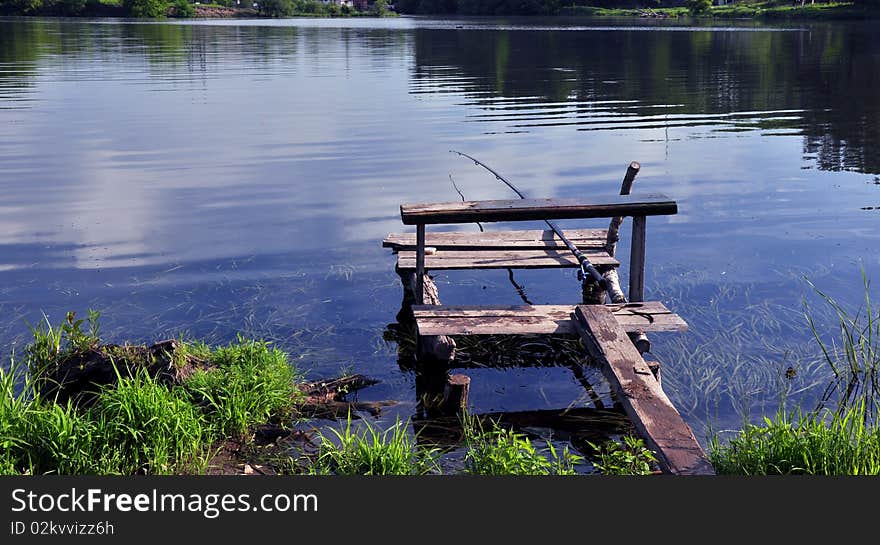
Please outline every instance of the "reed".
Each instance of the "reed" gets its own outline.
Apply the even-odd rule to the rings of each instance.
[[[755,474],[871,475],[880,474],[880,425],[877,418],[880,395],[877,376],[880,369],[880,319],[871,303],[869,280],[862,270],[864,296],[862,305],[855,311],[849,311],[840,303],[819,289],[810,280],[806,281],[831,309],[836,320],[836,334],[829,339],[818,324],[817,311],[806,305],[804,313],[813,336],[832,375],[815,409],[805,413],[801,409],[789,414],[782,405],[773,418],[765,417],[760,425],[748,423],[725,444],[717,433],[710,438],[710,458],[718,473]]]
[[[836,412],[848,412],[851,407],[860,406],[865,420],[874,420],[880,407],[880,344],[880,313],[873,307],[870,295],[870,283],[863,269],[862,274],[864,296],[862,306],[853,312],[848,311],[844,306],[819,289],[807,278],[808,283],[831,308],[837,320],[837,335],[829,341],[824,341],[813,317],[814,312],[807,306],[805,313],[812,334],[833,374],[833,378],[823,392],[818,408],[833,406]]]

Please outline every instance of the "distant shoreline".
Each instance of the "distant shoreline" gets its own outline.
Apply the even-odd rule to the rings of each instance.
[[[783,4],[775,0],[768,2],[749,3],[745,2],[712,7],[704,13],[694,15],[685,7],[629,8],[607,8],[591,6],[578,6],[564,7],[551,14],[506,14],[484,15],[489,17],[496,16],[539,17],[546,16],[603,18],[608,17],[659,20],[669,19],[722,20],[787,20],[798,21],[867,20],[880,18],[880,7],[870,7],[849,3]],[[460,13],[433,14],[425,13],[397,13],[390,11],[381,16],[370,12],[349,11],[342,13],[308,12],[294,12],[281,16],[264,12],[251,7],[227,7],[214,4],[192,4],[192,14],[177,14],[173,2],[165,15],[170,18],[201,19],[233,18],[258,19],[311,17],[312,18],[383,17],[403,15],[415,15],[442,18],[454,18],[473,15]],[[87,0],[79,13],[63,13],[51,8],[48,12],[42,10],[29,13],[0,12],[0,15],[52,17],[131,17],[120,0]],[[164,17],[145,17],[156,20]]]
[[[63,0],[47,6],[20,12],[11,11],[0,6],[0,16],[66,18],[74,17],[95,18],[111,17],[116,18],[135,18],[147,20],[162,20],[167,18],[182,19],[213,19],[228,18],[251,19],[278,19],[299,17],[322,18],[377,17],[395,17],[399,14],[392,11],[383,11],[381,15],[370,11],[356,11],[349,7],[331,9],[316,0],[316,11],[287,11],[284,15],[251,7],[236,7],[213,4],[193,4],[185,0],[166,0],[166,6],[152,13],[162,13],[158,16],[135,16],[125,6],[122,0],[72,0],[66,4]],[[187,13],[178,12],[181,3],[188,4]]]
[[[794,4],[782,4],[777,1],[748,3],[750,2],[733,3],[721,6],[712,6],[709,11],[693,16],[686,7],[670,7],[622,9],[581,6],[562,8],[558,15],[573,16],[617,17],[636,17],[644,19],[672,19],[685,18],[708,19],[748,19],[761,20],[765,19],[816,20],[848,20],[880,18],[880,8],[871,8],[850,3],[822,3],[798,5]]]

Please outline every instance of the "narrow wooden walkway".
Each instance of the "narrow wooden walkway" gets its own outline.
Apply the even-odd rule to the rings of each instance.
[[[637,429],[657,455],[661,469],[666,472],[681,475],[699,475],[712,474],[714,470],[691,430],[666,395],[644,360],[610,310],[597,305],[581,305],[576,308],[575,314],[577,327],[592,357],[599,365]]]
[[[713,469],[691,430],[661,388],[658,372],[643,359],[642,352],[649,349],[646,332],[686,332],[688,324],[659,301],[643,301],[645,260],[646,216],[677,213],[677,203],[664,195],[628,196],[627,182],[630,186],[639,166],[634,162],[624,179],[625,194],[588,199],[535,199],[409,204],[400,205],[403,224],[416,226],[416,233],[391,233],[382,243],[397,254],[396,269],[403,281],[407,311],[415,325],[419,358],[425,359],[422,380],[434,370],[454,367],[455,337],[465,335],[523,335],[546,334],[579,336],[594,362],[600,366],[616,398],[641,436],[656,453],[663,472],[682,475],[713,474]],[[606,279],[612,304],[604,304],[607,295],[602,290],[599,304],[558,305],[476,306],[442,306],[429,270],[579,267],[578,262],[563,242],[552,230],[462,231],[426,232],[426,225],[612,217],[610,229],[566,229],[566,234]],[[614,256],[619,226],[625,216],[633,216],[629,277],[629,302],[617,282],[616,269],[620,264]],[[462,375],[454,375],[446,390],[434,395],[443,406],[450,406],[450,385],[466,392],[471,381]],[[446,365],[437,366],[431,359],[445,360]]]

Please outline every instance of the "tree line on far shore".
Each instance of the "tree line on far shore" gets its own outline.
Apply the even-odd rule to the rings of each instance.
[[[814,18],[858,18],[875,15],[880,7],[880,0],[852,0],[846,3],[829,3],[801,0],[729,1],[728,5],[712,7],[715,0],[393,0],[373,0],[366,11],[359,11],[352,6],[318,0],[257,0],[255,8],[238,9],[237,13],[250,12],[252,16],[275,17],[306,16],[325,17],[366,16],[385,16],[398,14],[451,15],[634,15],[634,10],[654,9],[672,16],[709,14],[723,16],[725,10],[736,16],[780,15],[807,16]],[[165,17],[192,17],[196,15],[193,0],[0,0],[0,15],[95,16],[158,18]],[[213,0],[211,5],[233,7],[233,0]],[[797,7],[807,7],[806,12]]]
[[[150,18],[173,17],[192,17],[196,15],[195,8],[191,0],[0,0],[0,15],[78,16],[104,16]],[[360,12],[353,7],[334,3],[324,3],[318,0],[258,0],[255,9],[250,10],[256,16],[279,17],[300,15],[313,16],[338,17],[361,15],[383,16],[391,14],[387,0],[374,0],[367,12]],[[233,7],[232,0],[215,0],[211,5]]]
[[[434,14],[483,15],[531,15],[592,14],[592,10],[601,8],[607,10],[674,8],[687,8],[693,15],[708,11],[716,1],[710,0],[397,0],[393,3],[397,12],[404,14]],[[740,5],[758,10],[769,8],[784,8],[802,6],[832,5],[821,0],[817,2],[813,0],[731,0],[726,3]],[[833,5],[844,6],[850,4],[855,7],[880,8],[880,0],[844,0]]]
[[[62,16],[74,17],[83,16],[144,17],[152,18],[170,16],[175,17],[192,17],[195,13],[195,7],[187,0],[0,0],[0,14],[11,15]]]

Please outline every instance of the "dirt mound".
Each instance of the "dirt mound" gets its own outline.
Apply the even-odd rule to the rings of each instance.
[[[67,354],[53,369],[47,370],[41,378],[41,394],[62,403],[72,400],[78,405],[88,405],[94,402],[98,390],[103,386],[116,384],[119,377],[130,377],[143,370],[166,385],[179,384],[197,369],[205,369],[211,366],[209,362],[185,353],[179,340],[169,339],[148,346],[107,344]]]

